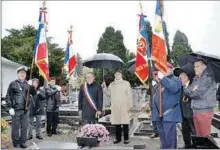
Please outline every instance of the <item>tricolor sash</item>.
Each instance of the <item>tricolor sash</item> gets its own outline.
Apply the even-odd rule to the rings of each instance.
[[[90,93],[88,89],[88,88],[86,81],[83,87],[83,90],[86,98],[92,108],[97,111],[96,103],[95,102]]]

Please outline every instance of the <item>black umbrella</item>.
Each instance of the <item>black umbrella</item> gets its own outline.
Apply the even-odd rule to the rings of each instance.
[[[184,72],[184,74],[185,72],[191,81],[195,75],[194,68],[191,62],[190,64],[188,61],[188,63],[180,67],[175,68],[174,71],[174,75],[178,77],[180,74]]]
[[[215,79],[217,83],[220,82],[220,57],[214,55],[210,55],[202,52],[195,52],[193,53],[187,54],[179,57],[178,60],[180,67],[183,66],[188,63],[192,63],[191,64],[193,67],[193,63],[197,60],[203,60],[207,65],[207,70],[208,68],[211,72],[212,70],[215,76]]]
[[[133,72],[135,72],[135,68],[136,58],[133,59],[129,61],[128,62],[128,66],[127,67],[128,71]]]
[[[87,59],[83,62],[83,65],[90,68],[100,68],[104,69],[102,68],[111,69],[116,69],[122,67],[124,63],[119,57],[112,54],[104,53],[99,53]]]

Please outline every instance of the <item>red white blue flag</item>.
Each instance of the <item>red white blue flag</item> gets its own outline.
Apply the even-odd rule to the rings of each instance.
[[[135,69],[135,73],[142,83],[144,83],[148,78],[149,71],[148,70],[148,60],[151,57],[149,44],[147,32],[147,26],[145,18],[146,16],[141,12],[141,15],[138,16],[140,17],[139,24],[139,34],[137,46],[136,62]],[[142,11],[142,5],[141,7],[141,11]]]
[[[46,36],[47,26],[47,22],[46,18],[47,8],[45,6],[45,1],[42,8],[40,8],[39,22],[39,26],[38,28],[36,40],[34,52],[35,63],[39,70],[40,75],[42,75],[45,80],[48,81],[49,79],[49,75],[48,58],[47,40]]]
[[[64,66],[65,64],[68,68],[68,73],[69,77],[74,73],[74,69],[77,64],[76,57],[76,56],[73,49],[72,44],[72,25],[69,31],[68,30],[69,34],[68,40],[67,44],[65,56],[64,61]]]

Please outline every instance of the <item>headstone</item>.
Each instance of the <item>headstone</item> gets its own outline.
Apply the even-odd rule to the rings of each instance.
[[[30,147],[27,149],[77,149],[79,148],[77,144],[77,143],[66,142],[58,141],[43,141],[37,144],[36,143],[34,144]]]
[[[220,142],[220,138],[215,138],[215,141],[213,137],[205,136],[192,136],[192,138],[193,148],[200,149],[219,149],[220,147],[219,148],[220,144],[219,146]]]
[[[135,136],[149,136],[153,133],[153,129],[151,125],[151,121],[141,121],[139,125],[134,133]]]

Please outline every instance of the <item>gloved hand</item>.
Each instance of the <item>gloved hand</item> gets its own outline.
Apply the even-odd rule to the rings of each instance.
[[[158,71],[158,78],[162,80],[164,78],[164,74],[162,72]]]
[[[9,109],[9,114],[12,116],[16,115],[15,114],[15,112],[13,108]]]
[[[61,87],[57,85],[56,84],[56,88],[59,92],[61,89]]]
[[[37,91],[37,94],[40,94],[40,91]]]
[[[1,104],[4,105],[6,104],[6,101],[3,100]]]
[[[32,83],[32,80],[29,80],[28,82],[28,86],[29,84],[31,87]]]

